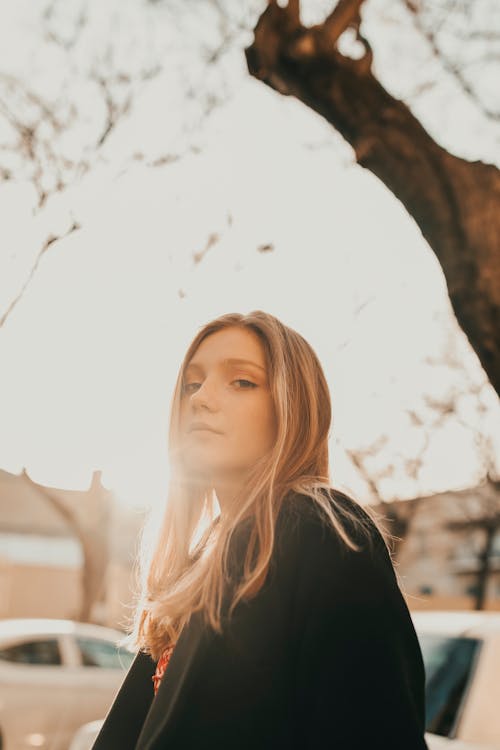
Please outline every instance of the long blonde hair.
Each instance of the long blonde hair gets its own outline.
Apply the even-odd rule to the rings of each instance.
[[[151,654],[157,660],[166,646],[174,644],[193,612],[203,611],[207,624],[220,633],[222,627],[222,605],[229,574],[227,564],[229,544],[237,525],[245,519],[250,523],[250,533],[241,577],[232,594],[229,609],[230,615],[239,601],[255,596],[265,581],[273,549],[276,520],[282,504],[291,491],[306,495],[318,505],[345,544],[355,550],[357,546],[344,527],[330,492],[328,442],[331,417],[331,403],[327,382],[316,354],[303,337],[271,315],[260,310],[245,315],[236,313],[220,316],[203,327],[189,346],[180,369],[172,398],[169,433],[169,456],[171,473],[166,504],[155,545],[144,535],[137,568],[140,581],[131,631],[123,643]],[[228,327],[240,327],[254,332],[263,345],[276,421],[276,440],[270,452],[254,467],[231,515],[217,515],[217,503],[212,488],[202,486],[188,477],[177,458],[180,442],[179,423],[184,372],[201,342],[214,333]],[[358,516],[352,515],[353,523],[362,524]]]

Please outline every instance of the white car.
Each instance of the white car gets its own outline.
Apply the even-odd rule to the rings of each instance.
[[[422,650],[426,672],[426,736],[430,750],[500,750],[500,613],[468,611],[452,612],[412,612],[412,617]]]
[[[75,731],[84,723],[102,718],[109,708],[133,659],[133,654],[115,645],[125,634],[109,628],[67,620],[25,618],[0,620],[0,750],[67,750]]]
[[[84,724],[75,734],[69,747],[69,750],[91,750],[95,740],[96,739],[103,724],[103,719]]]
[[[497,750],[498,745],[488,745],[465,742],[459,740],[443,738],[433,734],[427,734],[426,739],[428,744],[429,750]],[[82,750],[89,750],[91,747],[91,743],[88,747],[82,748]]]

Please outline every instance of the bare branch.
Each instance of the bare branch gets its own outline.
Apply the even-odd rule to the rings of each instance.
[[[300,0],[288,0],[288,5],[287,5],[289,17],[292,21],[294,23],[299,27],[301,25],[300,14]]]
[[[332,43],[336,43],[342,34],[349,28],[353,28],[359,32],[360,22],[361,22],[360,11],[365,0],[339,0],[333,11],[324,21],[323,26],[325,32]]]
[[[378,482],[385,476],[391,475],[393,470],[391,466],[387,467],[376,475],[366,467],[366,461],[377,454],[380,449],[388,442],[388,437],[382,434],[369,446],[365,448],[358,448],[354,449],[348,448],[344,448],[345,452],[367,485],[375,501],[382,502]]]
[[[44,13],[44,20],[47,26],[45,34],[47,40],[61,47],[66,51],[70,50],[75,46],[79,39],[81,34],[88,22],[87,9],[87,4],[85,1],[82,5],[74,23],[72,33],[65,38],[63,37],[52,28],[49,25],[54,13],[54,6],[49,6]]]
[[[18,295],[12,301],[4,314],[0,319],[0,328],[2,328],[9,316],[24,294],[36,271],[45,252],[55,243],[66,237],[73,232],[80,229],[80,225],[75,221],[70,228],[62,235],[58,236],[50,235],[46,240],[37,256],[34,264],[29,274]]]
[[[204,248],[200,251],[193,253],[193,260],[195,265],[200,263],[201,261],[209,251],[213,247],[216,245],[220,238],[218,232],[213,232],[208,237]]]
[[[129,111],[131,104],[132,98],[129,91],[123,102],[120,102],[118,97],[113,93],[113,84],[122,84],[130,83],[129,77],[125,74],[116,74],[107,77],[94,72],[93,78],[103,93],[106,110],[106,121],[103,131],[97,141],[96,148],[101,147],[107,139],[121,117]]]
[[[463,91],[474,103],[482,112],[487,117],[495,121],[500,121],[500,111],[494,110],[488,107],[483,103],[474,89],[466,78],[462,70],[447,57],[437,43],[437,37],[436,30],[426,27],[422,22],[418,7],[412,0],[404,0],[404,4],[414,19],[415,26],[428,43],[434,56],[441,64],[448,74],[453,76]]]

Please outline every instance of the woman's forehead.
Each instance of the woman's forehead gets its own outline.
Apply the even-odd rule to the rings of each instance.
[[[230,364],[247,363],[266,369],[266,359],[263,345],[256,333],[245,328],[231,327],[213,333],[206,337],[197,348],[186,366],[206,366],[226,363]]]

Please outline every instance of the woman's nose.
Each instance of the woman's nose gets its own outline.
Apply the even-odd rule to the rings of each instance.
[[[191,401],[193,408],[204,408],[214,412],[218,407],[218,400],[215,386],[205,380],[193,394],[191,398]]]

